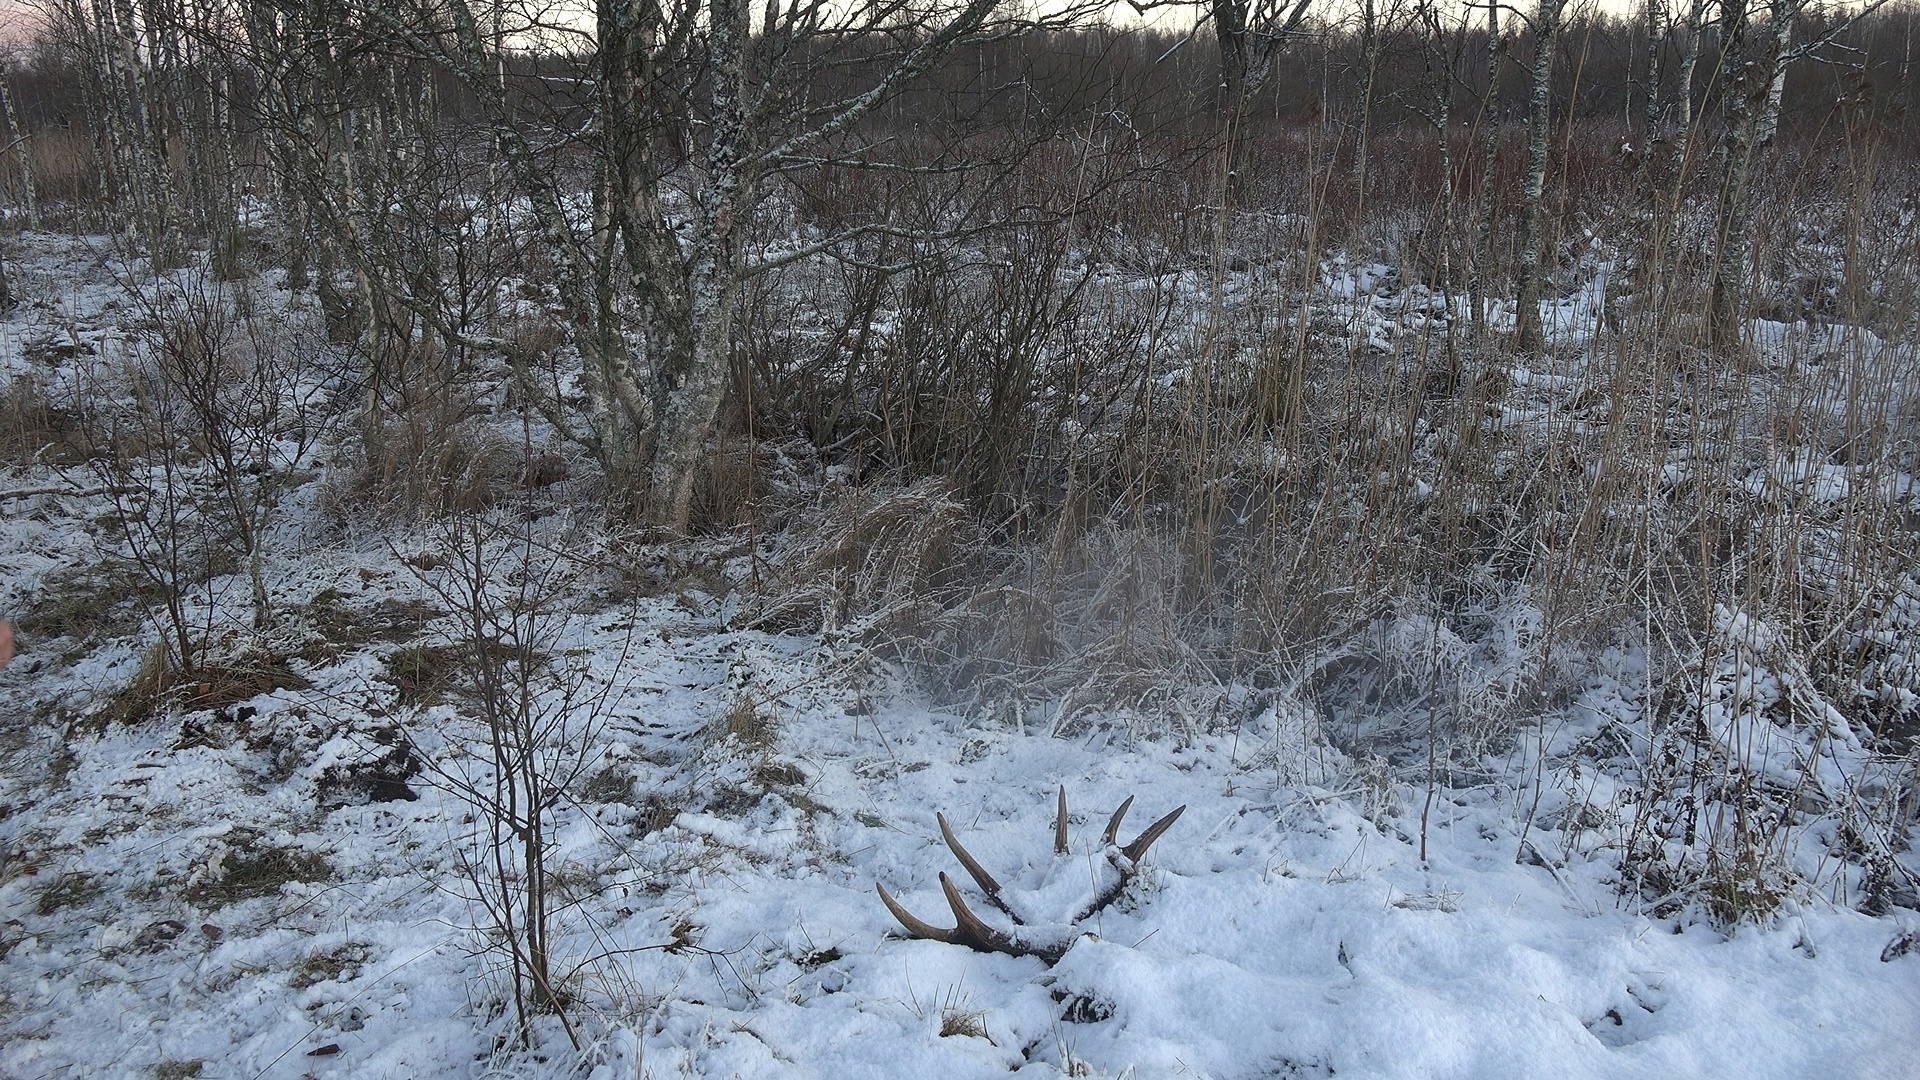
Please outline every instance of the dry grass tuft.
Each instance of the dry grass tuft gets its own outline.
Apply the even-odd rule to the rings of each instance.
[[[722,718],[716,734],[721,740],[732,742],[749,751],[761,751],[771,748],[777,740],[777,717],[773,710],[758,702],[751,693],[741,692],[736,695],[732,704]]]
[[[289,666],[290,657],[271,654],[254,654],[194,664],[190,670],[181,667],[168,643],[160,642],[147,649],[133,680],[92,717],[94,724],[135,723],[162,718],[171,713],[192,713],[222,710],[276,689],[308,689],[312,683]]]
[[[76,465],[85,462],[90,456],[90,441],[81,418],[69,409],[52,402],[43,379],[30,372],[12,377],[0,391],[0,458],[14,464]]]
[[[856,620],[864,626],[903,627],[952,592],[964,575],[958,536],[966,523],[966,510],[949,483],[925,479],[905,487],[841,488],[824,496],[819,507],[787,534],[765,574],[747,624],[764,629],[804,630],[842,627]]]
[[[993,1042],[985,1023],[985,1012],[978,1010],[968,1010],[949,1007],[943,1009],[940,1016],[939,1036],[943,1038],[952,1037],[962,1037],[977,1038]]]

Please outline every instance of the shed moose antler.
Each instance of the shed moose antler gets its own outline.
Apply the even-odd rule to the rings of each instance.
[[[875,885],[882,902],[912,937],[963,945],[979,951],[1038,957],[1048,964],[1058,961],[1081,934],[1078,925],[1110,904],[1123,892],[1147,850],[1185,811],[1183,804],[1153,823],[1124,847],[1117,844],[1118,829],[1134,800],[1130,795],[1110,816],[1104,831],[1100,856],[1090,880],[1077,874],[1049,876],[1078,895],[1063,895],[1064,889],[1045,887],[1025,894],[1005,890],[958,841],[943,815],[935,814],[944,841],[992,905],[1014,922],[1014,929],[1002,930],[989,924],[972,912],[949,876],[941,871],[938,880],[956,921],[954,929],[942,929],[913,916],[883,886]],[[1068,854],[1066,794],[1063,786],[1059,791],[1053,850],[1056,860]],[[1048,924],[1034,919],[1035,908],[1053,907],[1059,911],[1070,900],[1077,900],[1066,923]]]

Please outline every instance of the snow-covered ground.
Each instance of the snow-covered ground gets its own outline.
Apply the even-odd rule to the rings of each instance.
[[[1815,891],[1796,892],[1766,924],[1718,928],[1696,908],[1658,917],[1620,899],[1618,831],[1597,777],[1567,750],[1607,721],[1632,722],[1639,699],[1605,676],[1546,740],[1436,786],[1322,744],[1305,702],[1245,692],[1204,724],[1082,715],[1058,738],[1044,724],[968,716],[930,705],[888,666],[836,641],[740,630],[718,590],[728,566],[659,569],[640,585],[598,565],[645,559],[560,513],[530,526],[503,512],[500,528],[552,543],[520,579],[558,583],[524,630],[554,672],[540,697],[562,720],[541,751],[562,787],[548,825],[555,903],[553,957],[572,1026],[541,1016],[528,1047],[516,1040],[504,949],[483,906],[487,817],[462,783],[485,780],[487,735],[459,685],[460,612],[447,610],[448,536],[324,527],[313,519],[329,474],[319,459],[277,523],[270,586],[288,620],[264,639],[236,631],[225,646],[264,681],[207,709],[122,723],[96,719],[141,665],[136,639],[35,641],[0,677],[0,1077],[970,1077],[974,1076],[1888,1078],[1920,1076],[1920,916],[1905,908],[1872,918]],[[875,894],[879,884],[930,922],[949,922],[936,875],[967,879],[940,838],[936,813],[1009,889],[1067,896],[1102,866],[1101,826],[1129,795],[1136,800],[1121,840],[1177,805],[1186,808],[1117,902],[1096,916],[1057,965],[906,937]],[[47,600],[59,574],[96,563],[112,534],[108,496],[41,494],[9,500],[0,534],[0,599],[22,611]],[[10,318],[0,349],[12,375],[29,369],[53,328],[109,321],[115,289],[76,263],[70,295]],[[238,577],[196,599],[215,621],[245,622],[246,590]],[[1071,808],[1069,855],[1050,853],[1055,798],[1063,787]],[[43,276],[61,273],[52,243],[28,260]],[[19,469],[15,489],[52,485],[48,471]],[[126,599],[109,581],[89,603],[106,609]]]
[[[1521,864],[1513,792],[1496,783],[1437,795],[1420,860],[1421,790],[1370,789],[1334,756],[1277,769],[1271,713],[1226,730],[1135,739],[1112,727],[1070,741],[997,729],[892,699],[866,714],[802,641],[735,633],[667,598],[570,619],[570,648],[614,688],[589,756],[598,778],[557,817],[555,857],[566,900],[557,957],[577,982],[589,1075],[866,1077],[1035,1075],[1473,1077],[1908,1077],[1920,1059],[1920,954],[1881,961],[1900,924],[1809,901],[1768,927],[1721,934],[1695,918],[1651,919],[1619,908],[1608,859]],[[188,747],[172,724],[37,739],[8,762],[2,1073],[10,1077],[155,1075],[256,1076],[560,1075],[574,1058],[558,1029],[544,1029],[546,1063],[499,1051],[504,984],[459,870],[476,832],[472,806],[426,774],[415,800],[320,808],[317,779],[394,705],[376,658],[389,644],[305,672],[314,686],[252,699],[253,716]],[[933,813],[944,810],[974,855],[1014,888],[1043,873],[1086,873],[1105,813],[1133,794],[1134,828],[1176,804],[1188,807],[1130,890],[1057,965],[902,937],[873,892],[877,882],[934,922],[946,917],[933,877],[959,868],[939,841]],[[715,736],[745,668],[771,691],[772,744],[758,751]],[[426,748],[452,764],[465,726],[444,709],[398,712]],[[1053,791],[1064,784],[1073,808],[1073,854],[1050,867]],[[270,855],[300,872],[262,896],[228,883]],[[5,675],[10,697],[57,675],[23,669]]]

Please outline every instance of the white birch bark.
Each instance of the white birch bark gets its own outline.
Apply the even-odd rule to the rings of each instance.
[[[39,229],[36,183],[30,152],[29,135],[21,124],[8,77],[0,73],[0,118],[4,118],[9,139],[12,143],[21,185],[21,209],[28,228]]]
[[[685,530],[690,520],[692,491],[732,369],[732,332],[745,280],[764,270],[890,225],[862,225],[761,262],[748,262],[744,245],[751,219],[766,196],[766,177],[809,159],[824,144],[856,136],[858,124],[960,43],[983,34],[1001,0],[960,0],[911,8],[882,4],[774,4],[754,27],[747,0],[599,0],[595,8],[593,69],[600,85],[582,125],[562,135],[592,151],[591,214],[576,219],[544,145],[536,150],[501,78],[497,0],[443,0],[425,21],[372,0],[348,0],[355,15],[399,47],[457,77],[492,133],[503,200],[516,199],[545,246],[562,310],[582,358],[591,434],[581,435],[552,396],[525,378],[530,399],[557,426],[592,446],[616,485],[633,493],[619,502],[668,530]],[[816,76],[852,41],[885,50],[873,81],[837,100],[819,100]],[[669,199],[667,184],[685,185],[686,202]],[[992,25],[995,33],[1016,31],[1031,20]],[[691,220],[676,220],[670,206],[692,206]]]
[[[742,99],[748,16],[745,0],[709,0],[712,115],[707,167],[689,273],[693,348],[683,367],[668,356],[656,381],[658,429],[653,457],[648,513],[652,523],[683,532],[689,523],[692,486],[730,372],[732,323],[740,286],[740,236],[754,179],[746,174],[746,107]]]
[[[1642,149],[1650,152],[1661,125],[1661,60],[1667,32],[1668,14],[1665,0],[1646,0],[1644,11],[1644,31],[1646,36],[1644,129],[1641,137],[1649,144]]]
[[[303,188],[305,152],[312,144],[302,136],[307,126],[300,81],[290,57],[288,42],[293,14],[276,12],[264,4],[245,4],[244,9],[248,48],[245,53],[257,93],[256,108],[262,117],[261,136],[269,162],[268,177],[275,206],[288,288],[297,292],[309,286],[308,214]]]
[[[147,254],[150,263],[157,268],[177,266],[184,260],[184,248],[177,221],[178,200],[174,185],[168,143],[168,127],[162,114],[163,106],[149,62],[152,46],[150,34],[145,44],[130,0],[115,0],[113,7],[117,39],[116,43],[121,65],[120,76],[124,85],[132,121],[130,134],[136,139],[138,149],[132,156],[137,182],[145,196],[148,235]]]
[[[1794,12],[1777,3],[1770,7],[1767,20],[1754,20],[1751,0],[1722,0],[1722,64],[1726,74],[1725,117],[1720,146],[1721,180],[1716,204],[1714,257],[1710,284],[1708,329],[1710,344],[1721,350],[1737,350],[1746,304],[1747,268],[1750,246],[1752,173],[1773,88],[1782,66],[1782,21],[1789,23]]]
[[[113,200],[124,208],[131,204],[132,213],[124,215],[130,237],[144,230],[148,245],[157,242],[150,229],[152,222],[151,193],[141,181],[143,170],[139,167],[137,149],[142,140],[134,122],[133,95],[125,68],[121,37],[111,0],[95,0],[91,5],[91,39],[99,89],[100,115],[111,166],[109,190]]]
[[[1777,132],[1787,70],[1784,59],[1788,52],[1795,13],[1788,4],[1774,3],[1772,7],[1773,20],[1769,28],[1776,38],[1773,48],[1776,57],[1765,103],[1757,119],[1755,141],[1757,147],[1770,146]]]
[[[1492,273],[1492,238],[1496,205],[1497,153],[1501,124],[1499,90],[1500,59],[1503,51],[1498,0],[1487,0],[1487,19],[1486,88],[1481,106],[1482,144],[1481,180],[1474,272],[1471,281],[1470,298],[1473,338],[1476,344],[1484,340],[1487,317],[1486,307]]]
[[[1529,106],[1527,170],[1523,195],[1524,204],[1519,256],[1517,312],[1517,347],[1524,352],[1538,352],[1544,344],[1539,308],[1541,293],[1541,251],[1544,217],[1542,202],[1548,158],[1551,115],[1551,85],[1554,55],[1566,0],[1539,0],[1534,20],[1535,51],[1532,66]]]
[[[1429,118],[1437,137],[1440,166],[1439,223],[1428,225],[1425,231],[1434,238],[1437,251],[1436,282],[1444,311],[1446,360],[1444,383],[1449,392],[1459,384],[1460,376],[1454,293],[1452,245],[1455,193],[1450,142],[1454,85],[1454,57],[1448,50],[1447,36],[1431,0],[1419,0],[1415,14],[1424,40],[1433,112]]]

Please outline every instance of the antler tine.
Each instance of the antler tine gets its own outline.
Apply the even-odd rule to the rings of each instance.
[[[1134,799],[1133,796],[1129,796],[1116,810],[1110,818],[1103,835],[1103,847],[1116,845],[1118,830]]]
[[[941,886],[957,924],[956,931],[968,945],[986,951],[996,951],[1014,955],[1027,954],[1010,936],[979,919],[968,907],[949,877],[943,871],[939,876]]]
[[[957,924],[955,932],[960,942],[979,951],[993,951],[1015,956],[1035,956],[1050,965],[1060,960],[1071,941],[1064,941],[1049,945],[1038,945],[1022,941],[985,923],[972,913],[948,876],[943,872],[938,877]]]
[[[983,891],[999,906],[1000,885],[966,850],[959,842],[942,814],[936,813],[936,819],[944,840],[958,860]]]
[[[1137,862],[1154,842],[1174,824],[1186,808],[1183,804],[1153,823],[1130,843],[1120,850],[1131,861]]]
[[[901,905],[880,885],[876,883],[876,888],[882,901],[891,913],[913,937],[933,940],[951,944],[967,944],[959,929],[944,930],[915,917]]]
[[[1054,850],[1056,855],[1068,854],[1067,807],[1064,785],[1058,789],[1058,804],[1055,827]]]

